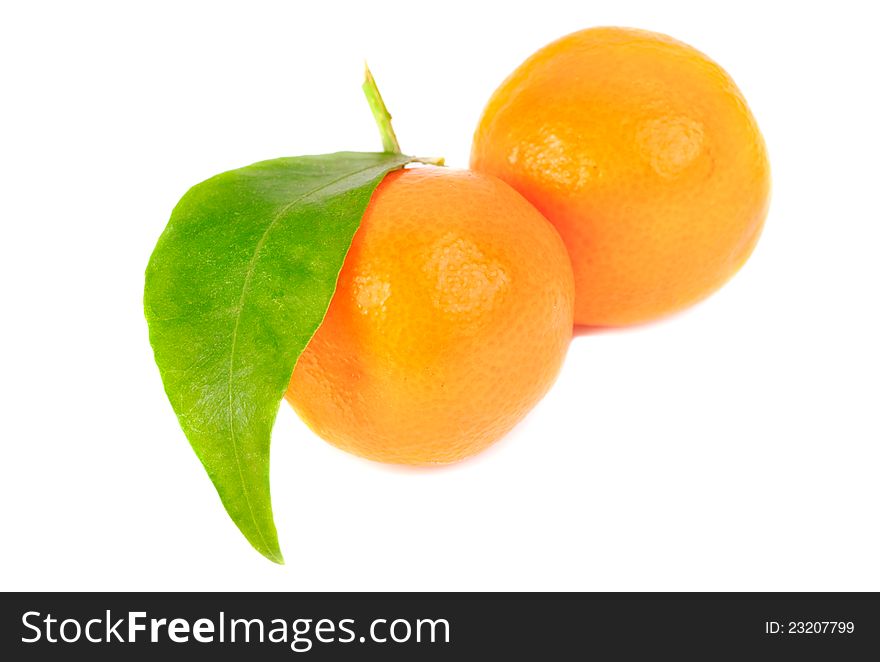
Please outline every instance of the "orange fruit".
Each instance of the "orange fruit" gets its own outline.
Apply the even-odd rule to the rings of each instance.
[[[476,129],[471,156],[471,168],[502,178],[532,202],[558,229],[571,255],[576,281],[575,322],[582,325],[623,325],[647,321],[685,308],[716,290],[743,265],[757,242],[768,207],[770,178],[765,144],[747,104],[728,73],[702,53],[667,36],[635,29],[595,28],[568,35],[536,52],[508,77],[492,96]]]
[[[508,432],[546,393],[558,373],[572,335],[574,287],[570,262],[559,235],[538,211],[505,183],[493,177],[472,172],[426,167],[390,173],[375,191],[345,261],[326,317],[297,363],[286,396],[301,418],[321,437],[340,448],[373,460],[407,464],[450,463],[478,452]]]

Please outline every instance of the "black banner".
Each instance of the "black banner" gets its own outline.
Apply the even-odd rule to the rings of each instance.
[[[207,654],[213,659],[296,660],[344,660],[349,659],[428,660],[470,659],[479,653],[492,659],[555,660],[586,658],[599,653],[606,659],[643,659],[646,651],[661,659],[714,659],[740,654],[756,659],[865,659],[880,653],[880,601],[875,593],[671,594],[557,594],[535,593],[483,594],[289,594],[36,593],[2,594],[0,653],[5,660],[62,660],[78,654],[89,660],[119,660],[132,653],[164,660],[192,659],[193,654]]]

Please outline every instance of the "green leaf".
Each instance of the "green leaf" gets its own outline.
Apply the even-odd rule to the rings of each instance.
[[[270,560],[283,564],[272,514],[269,481],[270,434],[279,406],[299,356],[322,321],[335,290],[337,279],[350,244],[373,192],[386,173],[414,160],[401,154],[341,153],[326,155],[275,159],[221,174],[191,188],[179,202],[155,248],[146,271],[144,303],[151,342],[168,398],[190,443],[211,478],[230,517],[253,546]]]

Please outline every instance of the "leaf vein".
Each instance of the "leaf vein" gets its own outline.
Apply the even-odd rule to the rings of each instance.
[[[276,214],[258,241],[246,271],[238,304],[235,310],[235,319],[230,350],[230,356],[228,372],[228,418],[229,432],[242,490],[253,523],[264,546],[267,551],[271,549],[264,536],[262,528],[257,521],[244,476],[235,432],[233,398],[234,364],[239,328],[248,290],[255,270],[258,257],[270,233],[287,212],[295,205],[309,197],[346,179],[378,167],[374,164],[359,170],[349,173],[306,192],[282,207]]]

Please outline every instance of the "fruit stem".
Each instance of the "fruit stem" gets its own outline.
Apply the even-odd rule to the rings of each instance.
[[[368,65],[365,62],[365,79],[362,87],[373,115],[381,136],[384,152],[394,154],[402,154],[397,138],[392,126],[390,114],[382,98]],[[413,161],[424,164],[442,166],[446,163],[443,157],[414,157]]]
[[[365,79],[362,87],[380,133],[385,153],[401,154],[400,147],[391,123],[391,116],[384,102],[368,65],[365,62]]]

